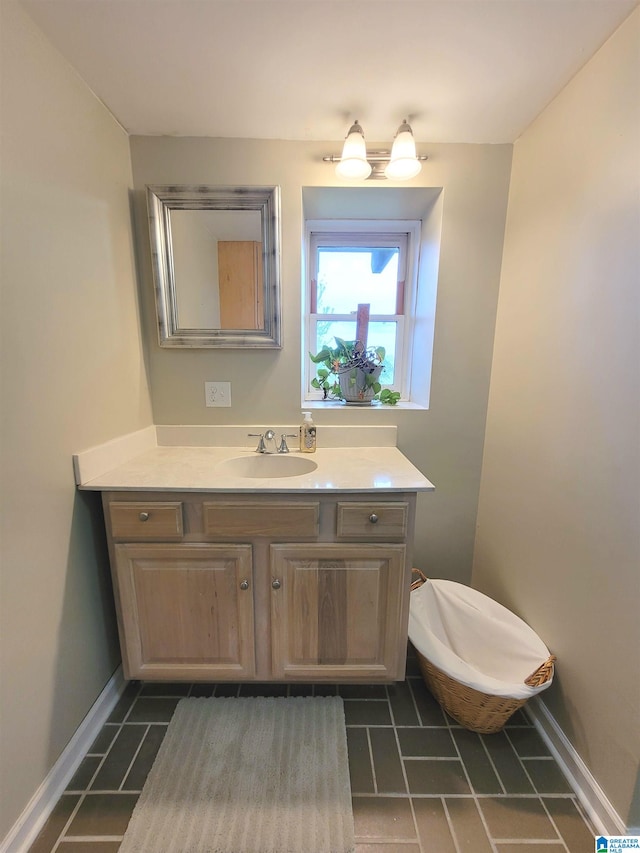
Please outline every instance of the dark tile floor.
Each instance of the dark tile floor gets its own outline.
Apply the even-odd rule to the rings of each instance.
[[[415,659],[410,650],[406,681],[390,686],[312,685],[149,684],[131,683],[83,761],[29,853],[115,853],[179,698],[188,695],[342,695],[345,706],[357,853],[533,853],[590,853],[594,848],[594,832],[553,758],[523,712],[517,712],[503,732],[485,737],[469,732],[446,717],[423,685]]]

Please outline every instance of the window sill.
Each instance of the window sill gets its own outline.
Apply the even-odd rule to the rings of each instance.
[[[341,401],[307,400],[302,400],[302,406],[303,410],[327,410],[362,411],[366,412],[375,411],[428,411],[428,408],[411,401],[400,401],[394,405],[384,405],[378,402],[373,402],[370,406],[348,405]]]

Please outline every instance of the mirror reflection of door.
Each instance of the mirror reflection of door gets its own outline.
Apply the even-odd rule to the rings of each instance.
[[[175,288],[179,329],[238,329],[253,330],[264,329],[262,225],[260,211],[246,210],[171,210],[171,230]]]
[[[220,328],[239,329],[264,329],[262,260],[262,244],[257,241],[236,241],[218,241],[218,271],[220,318]]]

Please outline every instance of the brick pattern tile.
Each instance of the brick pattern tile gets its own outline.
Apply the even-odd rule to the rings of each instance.
[[[575,796],[537,732],[521,710],[514,715],[501,733],[487,736],[468,732],[445,714],[425,687],[414,655],[409,651],[406,681],[394,685],[276,684],[129,684],[28,853],[116,853],[134,807],[181,696],[341,696],[344,701],[357,853],[458,853],[469,850],[479,853],[582,853],[593,848],[594,831],[586,821]]]

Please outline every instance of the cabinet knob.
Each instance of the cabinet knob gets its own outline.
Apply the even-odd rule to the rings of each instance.
[[[280,580],[276,579],[272,581],[272,589],[277,590],[281,588],[281,584]]]
[[[144,522],[148,521],[149,517],[150,517],[148,512],[141,512],[139,515],[139,521]]]
[[[378,515],[374,513],[372,513],[369,517],[369,521],[373,524],[377,523],[379,519]]]
[[[249,583],[247,579],[244,579],[240,584],[240,589],[244,591],[249,589]]]

